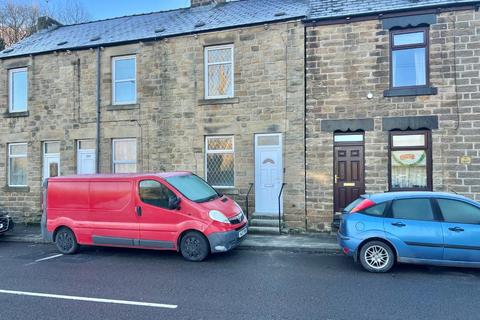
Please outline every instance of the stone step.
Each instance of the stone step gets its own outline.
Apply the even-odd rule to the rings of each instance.
[[[252,219],[272,220],[278,220],[278,213],[276,214],[266,214],[258,213],[254,213],[249,217]]]
[[[250,226],[248,232],[252,234],[279,234],[279,230],[278,227],[268,227],[254,226]]]
[[[249,221],[249,225],[252,226],[274,227],[278,228],[279,224],[279,223],[278,219],[268,219],[270,220],[264,219],[258,219],[254,218]]]

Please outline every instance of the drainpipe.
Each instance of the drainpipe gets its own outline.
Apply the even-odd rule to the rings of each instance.
[[[100,136],[101,138],[100,131],[100,115],[101,93],[101,56],[101,48],[97,46],[96,50],[97,68],[97,73],[96,96],[96,154],[95,152],[96,160],[96,173],[100,173]]]

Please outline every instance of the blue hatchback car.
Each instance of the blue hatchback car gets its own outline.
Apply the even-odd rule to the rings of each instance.
[[[392,192],[379,194],[363,195],[346,207],[342,216],[337,237],[343,252],[362,264],[365,269],[371,272],[388,272],[396,262],[465,267],[480,267],[480,204],[465,197],[453,194],[433,192]]]

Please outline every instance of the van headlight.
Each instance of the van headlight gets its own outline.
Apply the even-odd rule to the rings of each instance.
[[[240,211],[238,212],[243,214],[243,209],[239,206],[241,205],[237,205],[239,204],[235,202],[234,203],[239,210]]]
[[[212,210],[209,212],[209,216],[212,220],[217,221],[223,223],[230,224],[230,222],[226,216],[221,212],[217,210]]]

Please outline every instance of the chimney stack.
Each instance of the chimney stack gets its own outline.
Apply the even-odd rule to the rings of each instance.
[[[226,0],[191,0],[191,7],[196,7],[206,5],[215,4],[224,3],[228,1]]]
[[[35,27],[36,28],[36,32],[46,29],[60,27],[58,26],[62,26],[62,24],[55,20],[47,16],[43,16],[38,18],[37,23]]]

